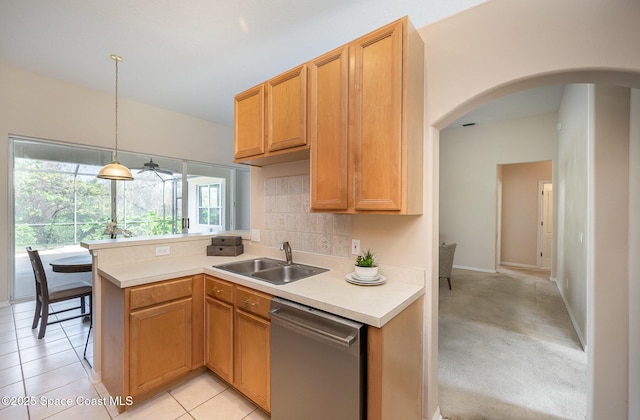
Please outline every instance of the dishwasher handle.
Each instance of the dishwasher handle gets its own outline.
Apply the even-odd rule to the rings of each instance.
[[[310,324],[290,313],[282,313],[280,308],[273,308],[270,312],[272,322],[283,327],[320,341],[329,341],[347,349],[355,342],[358,337],[359,330],[350,331],[346,336],[340,334],[340,331],[333,330],[327,325],[325,329],[318,323]]]

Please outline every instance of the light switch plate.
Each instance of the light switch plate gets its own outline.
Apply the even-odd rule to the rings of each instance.
[[[161,247],[156,247],[156,256],[170,255],[170,246],[159,246]]]

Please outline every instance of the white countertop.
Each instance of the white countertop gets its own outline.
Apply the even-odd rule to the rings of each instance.
[[[135,263],[99,265],[98,273],[119,287],[124,288],[178,277],[205,273],[228,281],[323,310],[376,327],[381,327],[424,294],[424,270],[418,269],[388,266],[380,266],[380,272],[388,278],[385,284],[376,286],[359,286],[347,282],[344,277],[350,272],[343,267],[326,267],[332,270],[284,285],[274,285],[249,277],[235,274],[212,267],[227,262],[263,257],[261,255],[244,254],[236,257],[192,256],[156,258],[152,261],[146,261]],[[323,265],[316,263],[312,265]]]

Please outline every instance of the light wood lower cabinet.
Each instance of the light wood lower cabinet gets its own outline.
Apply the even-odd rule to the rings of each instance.
[[[270,322],[268,313],[272,296],[210,276],[205,275],[206,302],[205,319],[205,364],[214,372],[266,411],[270,412]]]
[[[123,289],[103,278],[101,299],[102,309],[102,381],[111,396],[133,397],[135,403],[151,397],[197,373],[204,364],[215,373],[266,411],[270,413],[270,340],[271,326],[269,312],[272,296],[264,293],[207,275],[196,275]],[[422,399],[422,333],[423,299],[422,297],[380,328],[368,327],[367,374],[368,419],[420,419]],[[119,411],[124,411],[125,406],[118,406]]]
[[[392,420],[396,419],[417,420],[422,420],[423,373],[423,297],[421,297],[380,328],[368,326],[367,371],[367,420]]]
[[[207,337],[205,343],[205,365],[227,382],[233,383],[233,340],[234,330],[233,326],[234,322],[233,306],[208,297],[206,298],[205,329]]]
[[[228,383],[233,383],[233,351],[234,329],[233,284],[206,275],[205,280],[206,305],[205,314],[205,365]]]
[[[270,322],[244,311],[236,309],[235,316],[236,333],[235,338],[235,374],[234,385],[238,390],[269,412],[270,408]]]
[[[174,379],[191,370],[192,342],[192,300],[190,296],[178,301],[157,305],[130,313],[130,327],[129,331],[130,349],[130,395],[134,396],[155,388],[165,382]]]
[[[102,329],[103,338],[102,359],[102,381],[111,396],[133,397],[134,403],[144,400],[181,381],[191,372],[203,365],[202,331],[203,327],[203,276],[199,275],[179,278],[146,285],[122,289],[105,279],[101,279]],[[125,406],[118,406],[119,411],[124,411]]]

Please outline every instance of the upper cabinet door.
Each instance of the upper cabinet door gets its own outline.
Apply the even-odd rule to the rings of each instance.
[[[234,144],[234,158],[237,159],[258,155],[264,153],[265,149],[265,138],[264,133],[265,123],[264,119],[265,99],[265,94],[264,83],[257,86],[235,96],[234,107],[234,135],[235,139]]]
[[[348,204],[348,129],[349,47],[345,46],[324,55],[309,63],[309,113],[308,122],[311,157],[310,181],[311,185],[311,209],[347,210]]]
[[[403,98],[403,30],[402,20],[383,28],[355,41],[355,56],[353,98],[354,118],[353,133],[351,144],[355,164],[354,171],[354,206],[356,210],[402,210],[403,166]]]
[[[266,82],[267,94],[267,148],[268,152],[299,146],[307,145],[307,131],[306,127],[307,107],[307,88],[306,65],[302,65],[284,73]]]

